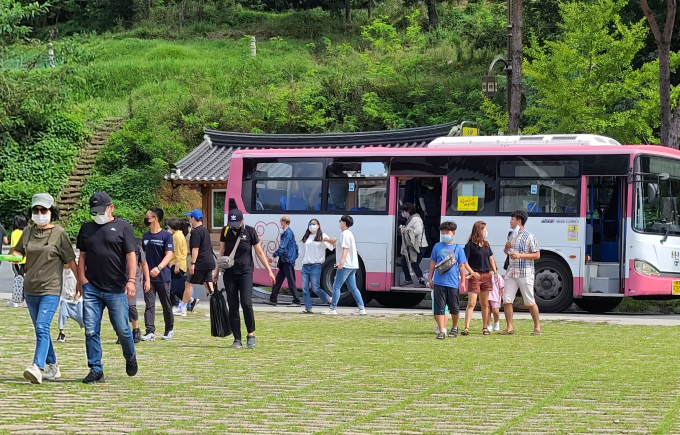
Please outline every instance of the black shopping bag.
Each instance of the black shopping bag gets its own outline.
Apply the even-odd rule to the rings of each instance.
[[[232,334],[231,327],[229,321],[229,313],[226,301],[226,291],[217,289],[210,295],[210,311],[211,331],[211,335],[215,337],[226,337]]]

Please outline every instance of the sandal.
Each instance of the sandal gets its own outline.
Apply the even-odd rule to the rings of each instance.
[[[437,337],[436,338],[440,340],[444,340],[446,337],[445,333],[441,332],[437,335]]]
[[[456,338],[458,334],[458,328],[452,328],[449,332],[449,338]]]
[[[487,336],[491,334],[490,333],[488,329],[487,328],[483,328],[483,335]]]
[[[542,333],[543,332],[539,329],[534,329],[531,334],[533,336],[540,336]]]
[[[461,335],[465,336],[469,335],[469,330],[470,329],[466,328],[461,332]]]
[[[515,334],[514,330],[510,330],[506,329],[502,331],[501,330],[499,334],[502,335],[515,335]]]

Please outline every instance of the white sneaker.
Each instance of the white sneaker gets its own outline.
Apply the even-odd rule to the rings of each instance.
[[[489,324],[487,328],[488,331],[492,331],[493,329],[493,325],[491,324]]]
[[[33,365],[29,366],[25,369],[23,373],[23,377],[29,381],[34,384],[42,384],[42,373],[40,369],[39,369],[37,365],[33,364]]]
[[[171,330],[166,334],[162,336],[162,339],[167,340],[171,340],[174,336],[174,330]]]
[[[365,309],[359,309],[357,308],[351,312],[351,315],[358,315],[356,316],[363,315],[367,315],[367,313]]]
[[[438,324],[435,328],[435,333],[437,336],[440,332],[440,330]]]
[[[187,316],[187,312],[186,308],[181,308],[177,314],[182,317],[186,317]]]
[[[154,341],[156,337],[154,333],[149,333],[143,336],[142,337],[142,341]]]
[[[172,313],[175,315],[179,314],[180,312],[180,308],[178,306],[174,306],[172,309]]]
[[[495,322],[497,323],[494,323],[493,327],[493,331],[500,331],[500,322]]]
[[[327,315],[336,315],[338,314],[336,310],[334,309],[330,309],[330,308],[323,311],[322,310],[322,314]]]
[[[42,374],[42,379],[45,380],[51,380],[49,381],[55,380],[61,377],[61,373],[58,364],[54,363],[56,364],[49,364],[47,370],[45,370]]]

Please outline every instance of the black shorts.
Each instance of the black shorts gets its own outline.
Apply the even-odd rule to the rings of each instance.
[[[450,313],[454,315],[459,314],[459,290],[456,288],[434,284],[434,315],[445,315],[445,309],[447,305]]]
[[[208,282],[212,282],[213,278],[213,271],[211,268],[206,270],[194,270],[194,273],[190,275],[187,275],[187,282],[194,284],[202,284]]]

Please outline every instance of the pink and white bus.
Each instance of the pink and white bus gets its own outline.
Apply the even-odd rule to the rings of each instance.
[[[368,298],[387,306],[406,307],[421,302],[428,289],[399,286],[405,280],[400,266],[399,203],[412,201],[424,217],[430,245],[438,240],[438,223],[451,220],[457,223],[456,243],[465,244],[475,221],[486,221],[496,262],[501,268],[504,261],[503,246],[508,235],[510,212],[521,209],[529,211],[528,230],[535,234],[541,248],[541,258],[536,263],[535,295],[542,312],[560,312],[575,302],[580,308],[594,312],[612,311],[624,297],[659,299],[680,297],[680,220],[677,212],[680,195],[680,151],[658,146],[624,146],[610,138],[592,135],[547,135],[539,136],[442,137],[422,147],[396,147],[273,149],[244,149],[233,153],[225,204],[235,204],[246,213],[246,222],[257,229],[265,252],[270,255],[278,245],[280,215],[287,214],[299,242],[309,219],[318,218],[325,233],[337,237],[339,216],[352,214],[361,268],[357,283]],[[331,292],[335,254],[328,252],[321,279],[324,290]],[[268,281],[262,269],[256,270],[255,281],[264,286]],[[343,292],[341,303],[350,303],[352,296]],[[425,271],[429,261],[426,256],[422,264]]]

